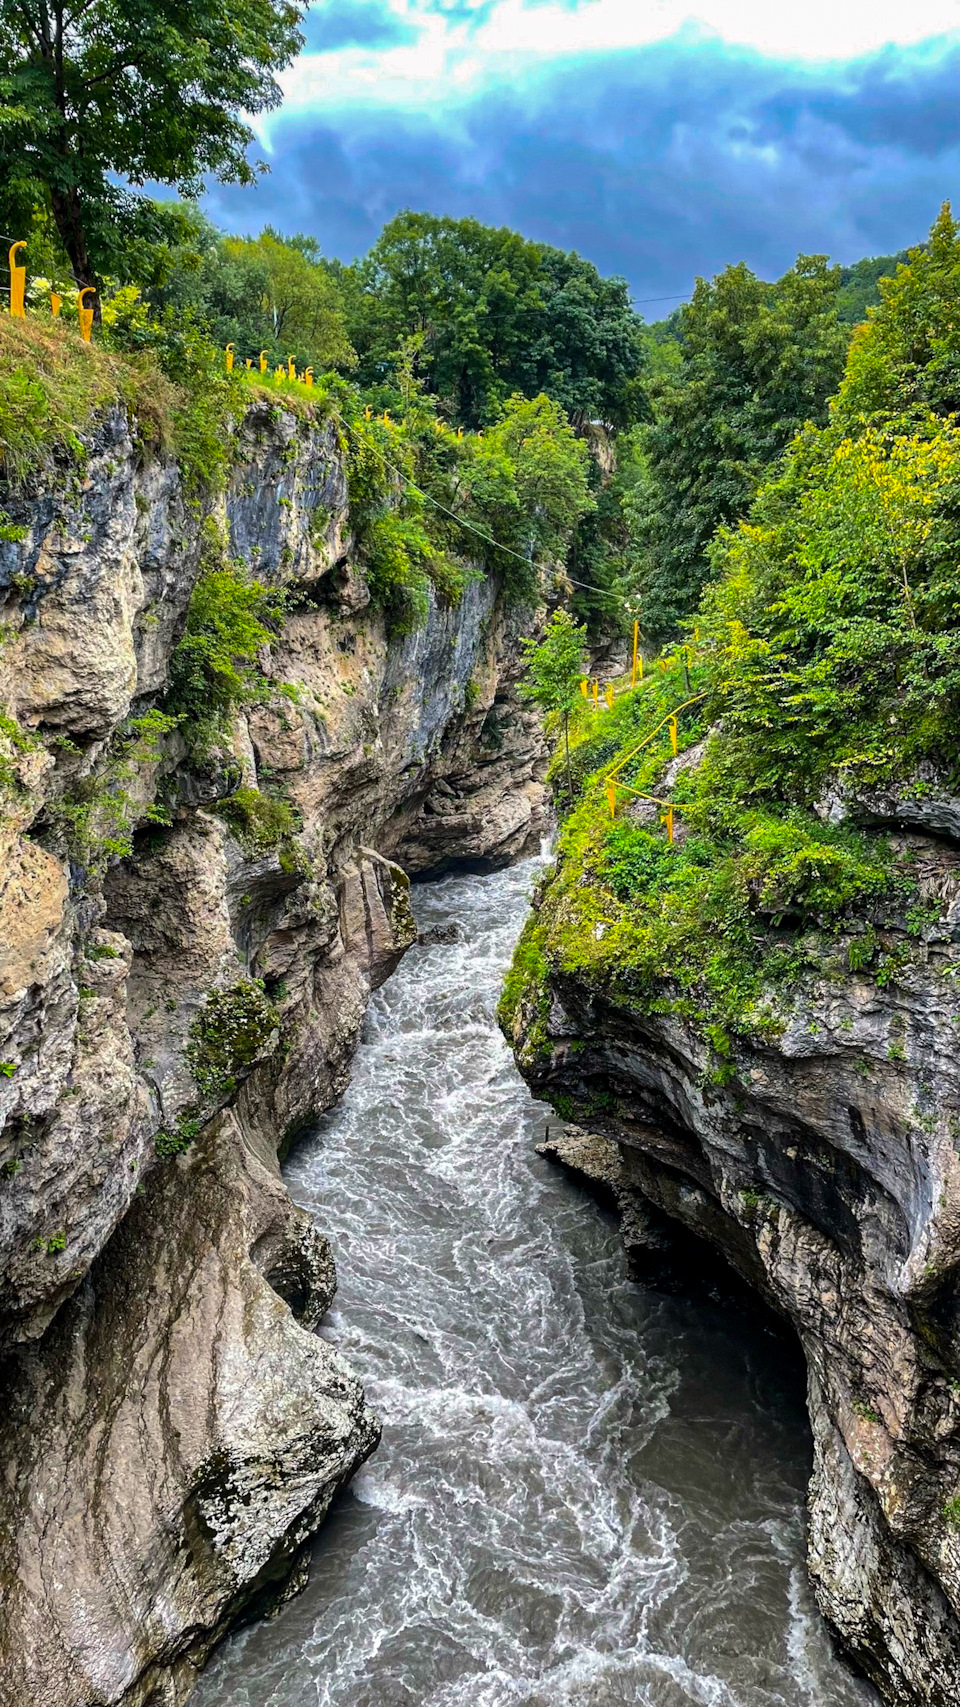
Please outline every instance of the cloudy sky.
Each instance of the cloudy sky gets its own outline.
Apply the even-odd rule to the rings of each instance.
[[[693,279],[742,258],[768,278],[785,271],[798,252],[826,252],[842,262],[902,248],[925,234],[943,198],[960,201],[960,0],[316,0],[306,18],[304,52],[283,78],[285,104],[258,126],[258,150],[271,169],[254,190],[214,188],[206,205],[218,222],[235,231],[254,231],[267,222],[316,235],[326,252],[348,260],[366,250],[384,222],[402,207],[478,218],[586,254],[604,271],[622,273],[649,319],[670,311],[670,297],[688,292]]]

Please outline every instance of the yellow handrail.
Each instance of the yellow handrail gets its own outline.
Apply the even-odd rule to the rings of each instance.
[[[699,702],[707,696],[706,692],[692,698],[678,706],[664,716],[658,725],[607,774],[607,780],[611,781],[632,759],[648,745],[664,726],[675,720],[680,712]]]
[[[688,700],[665,715],[654,729],[619,764],[606,774],[605,791],[611,819],[615,818],[616,808],[616,797],[618,788],[650,802],[663,809],[661,820],[666,826],[668,842],[672,845],[674,841],[673,811],[684,804],[666,800],[639,790],[617,779],[620,771],[649,744],[664,726],[669,727],[672,750],[675,757],[678,750],[678,732],[677,719],[679,713],[707,697],[706,691]]]

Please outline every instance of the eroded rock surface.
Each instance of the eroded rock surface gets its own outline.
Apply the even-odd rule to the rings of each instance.
[[[415,938],[407,876],[461,860],[495,866],[537,842],[544,822],[543,747],[534,718],[517,703],[518,638],[532,617],[505,609],[494,581],[473,579],[457,606],[432,605],[425,629],[391,642],[352,555],[345,471],[332,424],[256,408],[237,427],[229,488],[215,506],[194,501],[172,463],[144,460],[134,424],[116,408],[91,437],[84,469],[3,501],[25,538],[0,544],[4,666],[0,756],[0,1315],[5,1476],[0,1493],[0,1699],[6,1707],[180,1704],[209,1648],[241,1613],[267,1604],[300,1576],[307,1541],[339,1487],[374,1446],[379,1428],[355,1380],[314,1332],[336,1284],[329,1249],[285,1195],[276,1154],[343,1091],[369,997]],[[201,752],[180,727],[142,743],[134,723],[162,699],[193,587],[214,551],[291,594],[282,630],[260,656],[262,689]],[[242,808],[249,797],[283,803],[276,835],[263,835]]]
[[[919,821],[892,801],[869,803],[870,814],[909,838],[924,901],[936,898],[940,917],[917,942],[905,933],[896,973],[884,983],[835,963],[778,1007],[776,991],[768,999],[778,1022],[763,1039],[737,1038],[720,1069],[708,1038],[673,1012],[631,1002],[626,991],[553,968],[521,1001],[514,1024],[518,1062],[536,1092],[585,1125],[555,1136],[547,1152],[606,1189],[626,1215],[630,1239],[670,1222],[710,1244],[795,1327],[807,1357],[816,1464],[810,1494],[810,1567],[821,1606],[892,1707],[949,1707],[960,1698],[960,1066],[956,977],[960,936],[960,859],[944,835],[951,814],[938,799],[934,837],[898,828]]]

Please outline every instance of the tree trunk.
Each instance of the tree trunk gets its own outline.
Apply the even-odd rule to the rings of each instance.
[[[97,278],[88,254],[79,200],[76,189],[64,193],[53,189],[51,193],[51,208],[60,238],[69,260],[78,289],[92,285],[98,292],[93,304],[95,321],[99,323],[100,315],[99,288]]]
[[[568,808],[572,803],[573,797],[569,742],[569,713],[564,711],[564,732],[566,767],[568,794]]]

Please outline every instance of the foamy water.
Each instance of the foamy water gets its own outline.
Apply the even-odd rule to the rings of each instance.
[[[275,1620],[235,1636],[210,1665],[195,1698],[198,1707],[779,1707],[874,1707],[877,1698],[834,1655],[803,1573],[803,1494],[810,1458],[798,1355],[758,1314],[640,1288],[630,1281],[613,1219],[533,1151],[550,1112],[531,1098],[493,1021],[498,989],[526,908],[537,861],[492,877],[456,877],[415,892],[421,927],[457,922],[464,940],[414,948],[373,1003],[349,1092],[287,1164],[289,1190],[334,1242],[341,1292],[323,1330],[360,1375],[385,1424],[383,1445],[340,1500],[318,1539],[310,1588]]]

